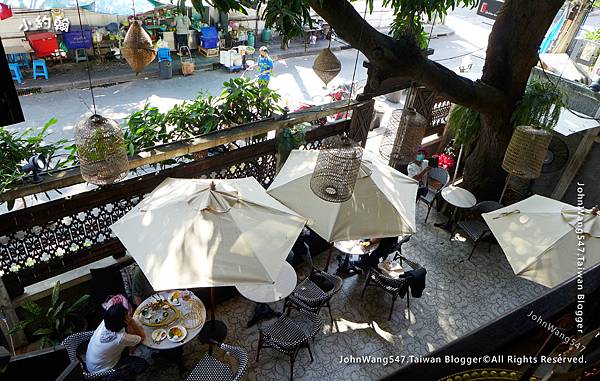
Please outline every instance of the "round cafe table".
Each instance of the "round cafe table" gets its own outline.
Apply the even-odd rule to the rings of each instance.
[[[439,227],[451,232],[452,231],[452,227],[457,209],[467,209],[472,207],[476,205],[477,201],[474,195],[466,189],[462,188],[453,185],[443,188],[441,194],[443,199],[454,208],[451,215],[446,223],[439,224],[434,224],[434,226]]]
[[[297,275],[295,270],[288,262],[284,262],[276,279],[273,284],[241,285],[235,286],[242,296],[257,303],[254,314],[247,327],[250,327],[260,320],[280,315],[271,309],[267,303],[277,302],[285,298],[291,294],[295,288],[297,283]]]
[[[347,241],[339,241],[334,243],[334,247],[341,252],[345,254],[345,258],[342,260],[341,256],[337,256],[338,264],[338,268],[336,271],[336,275],[344,278],[361,273],[362,271],[353,264],[350,260],[350,255],[367,255],[372,253],[379,245],[378,243],[367,246],[361,245],[361,240],[349,240]]]
[[[155,294],[144,300],[134,313],[134,317],[140,324],[143,328],[146,336],[142,343],[147,347],[158,350],[169,350],[181,347],[195,338],[200,332],[206,320],[206,310],[201,300],[190,292],[192,298],[188,303],[180,298],[180,305],[175,307],[180,313],[179,318],[166,326],[156,327],[144,325],[139,318],[139,313],[144,306],[155,301],[157,296],[167,301],[173,291],[163,291]],[[187,334],[185,338],[179,342],[173,342],[166,338],[158,343],[154,342],[152,338],[152,332],[157,329],[161,328],[167,331],[172,327],[178,325],[183,325],[184,315],[191,312],[195,304],[201,316],[201,324],[194,328],[186,328]]]

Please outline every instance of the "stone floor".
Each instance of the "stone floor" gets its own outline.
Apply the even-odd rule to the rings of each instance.
[[[340,356],[357,356],[424,355],[500,316],[543,293],[547,288],[515,276],[500,248],[494,244],[488,254],[487,244],[481,245],[470,261],[460,262],[470,252],[471,244],[458,235],[451,242],[447,232],[433,226],[434,222],[443,221],[445,217],[433,211],[426,225],[422,223],[427,209],[421,204],[417,209],[418,232],[403,247],[403,255],[419,263],[427,269],[427,285],[421,299],[411,298],[410,310],[406,309],[406,300],[397,300],[391,321],[387,320],[391,300],[390,296],[375,288],[368,288],[364,298],[360,297],[365,276],[356,276],[346,279],[342,291],[332,299],[332,308],[337,327],[332,329],[326,309],[321,312],[324,323],[322,331],[311,345],[315,359],[311,364],[307,351],[302,351],[297,357],[294,380],[376,380],[400,368],[403,364],[345,364],[340,362]],[[250,363],[245,380],[284,380],[289,378],[289,358],[270,349],[262,349],[260,362],[255,362],[258,339],[257,327],[245,328],[255,304],[239,296],[217,307],[217,315],[229,328],[227,343],[243,347],[248,351]],[[179,374],[175,367],[157,360],[140,380],[184,380],[187,374]],[[206,346],[194,341],[186,345],[184,353],[184,365],[190,370],[206,351]],[[317,265],[325,261],[325,254],[314,257]],[[224,355],[217,351],[217,358]],[[276,307],[282,309],[281,301]]]

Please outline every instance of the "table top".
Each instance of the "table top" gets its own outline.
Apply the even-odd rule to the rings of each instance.
[[[470,208],[474,206],[477,202],[475,196],[466,189],[451,185],[444,188],[441,193],[443,198],[449,203],[454,206],[461,208]]]
[[[179,298],[180,306],[174,306],[180,313],[180,317],[168,325],[161,327],[155,327],[147,326],[141,323],[138,313],[143,306],[156,300],[155,296],[159,296],[163,299],[167,300],[173,291],[161,291],[146,299],[136,310],[133,317],[140,323],[144,330],[146,337],[142,343],[146,346],[153,349],[162,350],[177,348],[185,344],[195,338],[200,332],[206,320],[206,310],[201,300],[190,292],[191,296],[191,300],[187,302]],[[167,331],[172,327],[178,325],[184,325],[183,318],[186,314],[191,312],[194,307],[201,316],[201,324],[194,328],[189,328],[185,327],[187,331],[185,338],[179,342],[173,342],[166,338],[158,343],[154,342],[152,338],[152,332],[161,328]]]
[[[277,278],[274,284],[242,285],[236,286],[236,289],[246,298],[255,302],[262,303],[268,303],[280,301],[291,294],[295,288],[297,283],[297,275],[293,267],[288,262],[284,262]]]
[[[353,255],[366,255],[372,253],[379,245],[379,243],[373,244],[366,246],[361,245],[361,240],[349,240],[347,241],[339,241],[334,243],[334,247],[340,251],[346,254]]]

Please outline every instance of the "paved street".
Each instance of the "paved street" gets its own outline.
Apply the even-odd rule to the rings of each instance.
[[[215,95],[220,93],[222,83],[232,76],[244,75],[253,78],[256,72],[250,71],[244,73],[230,74],[224,71],[196,72],[192,77],[174,76],[171,80],[145,79],[108,87],[94,89],[98,113],[111,118],[121,120],[136,110],[142,108],[146,102],[164,111],[186,99],[193,99],[200,91]],[[429,45],[435,49],[434,59],[453,69],[460,65],[464,55],[472,52],[473,70],[467,75],[471,78],[478,78],[481,71],[487,38],[491,25],[490,21],[476,15],[475,10],[459,9],[446,18],[446,23],[455,33],[449,36],[432,39]],[[53,128],[51,139],[55,140],[64,138],[71,139],[74,125],[81,119],[90,113],[91,100],[89,90],[69,90],[65,91],[25,96],[20,98],[27,121],[10,128],[22,129],[32,126],[40,126],[53,116],[60,121]],[[301,57],[277,61],[274,76],[271,82],[271,87],[279,91],[285,101],[291,105],[302,100],[317,104],[325,102],[324,97],[328,92],[311,69],[314,57]],[[356,56],[356,50],[347,50],[336,53],[342,62],[342,72],[328,87],[351,82]],[[366,80],[366,70],[361,66],[365,56],[359,55],[355,80],[362,86]],[[468,28],[477,28],[477,34]]]

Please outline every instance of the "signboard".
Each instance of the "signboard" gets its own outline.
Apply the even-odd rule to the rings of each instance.
[[[495,20],[500,10],[504,4],[504,0],[481,0],[478,5],[477,14],[491,19]]]

